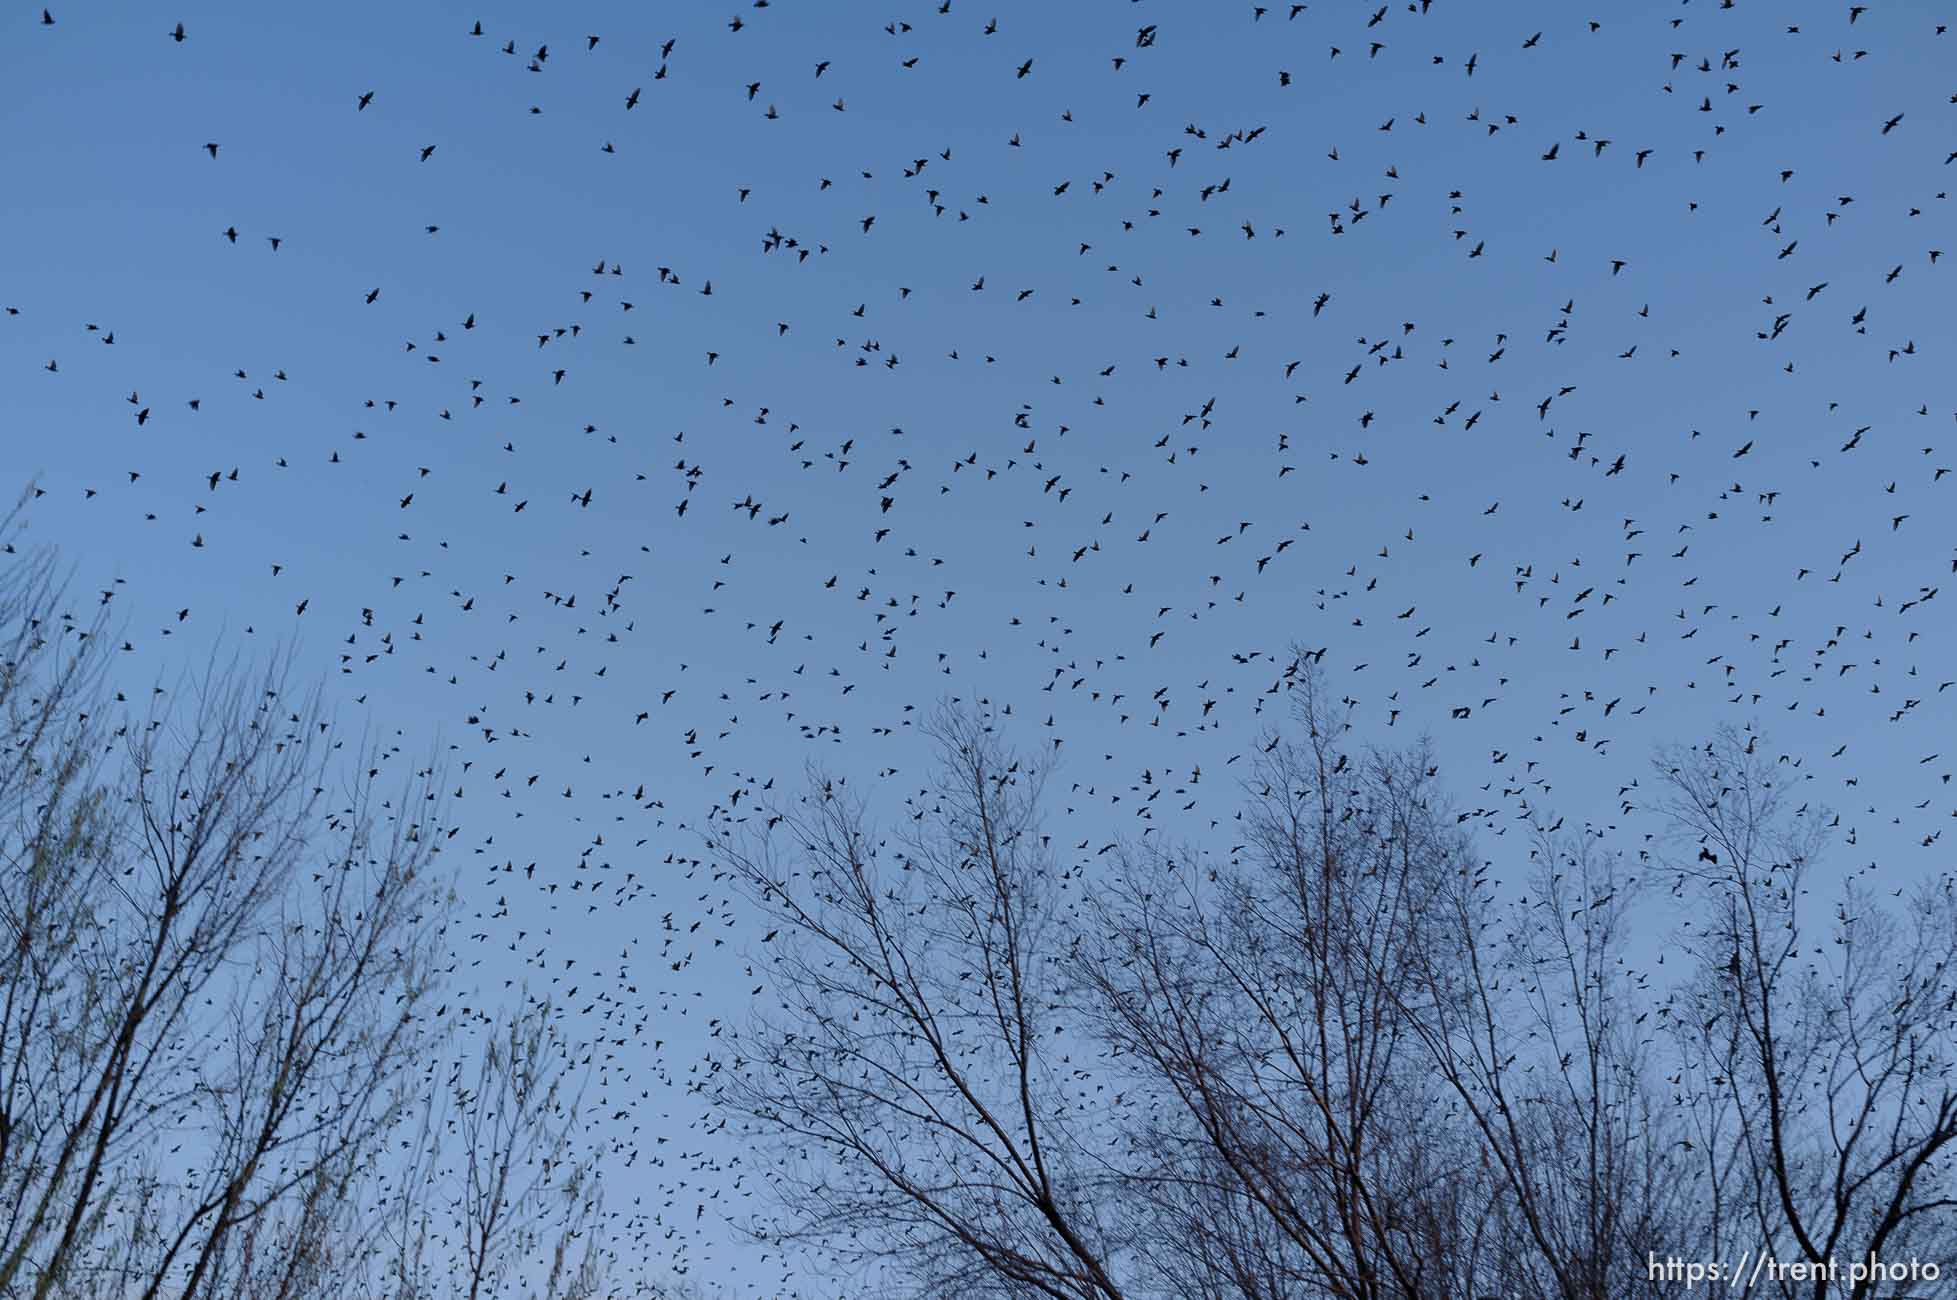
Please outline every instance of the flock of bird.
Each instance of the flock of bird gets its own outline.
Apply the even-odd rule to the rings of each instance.
[[[763,938],[701,837],[794,796],[807,758],[901,797],[929,779],[915,723],[939,697],[988,701],[1062,761],[1052,833],[1086,864],[1122,836],[1191,835],[1230,853],[1235,763],[1285,720],[1286,666],[1310,654],[1384,744],[1431,732],[1498,872],[1517,817],[1554,808],[1656,855],[1639,807],[1650,746],[1753,720],[1843,819],[1845,869],[1902,877],[1943,864],[1956,663],[1941,585],[1957,582],[1948,273],[1957,89],[1935,5],[1673,6],[1186,4],[852,7],[756,1],[588,21],[542,11],[474,22],[380,11],[352,37],[234,8],[172,23],[59,9],[9,21],[40,146],[15,164],[0,330],[8,463],[35,480],[28,518],[127,619],[121,649],[148,674],[225,636],[295,637],[353,708],[387,718],[403,763],[440,730],[467,857],[457,1014],[528,984],[552,997],[590,1066],[618,1258],[760,1294],[816,1294],[796,1258],[737,1247],[727,1225],[761,1211],[766,1170],[713,1111],[708,1084],[734,1027],[767,994]]]

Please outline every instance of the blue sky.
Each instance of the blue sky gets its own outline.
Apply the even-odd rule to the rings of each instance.
[[[635,1098],[639,1137],[613,1132],[612,1206],[640,1216],[645,1262],[760,1294],[822,1287],[733,1244],[761,1171],[689,1093],[720,1022],[745,1015],[752,927],[723,881],[666,860],[700,856],[703,818],[749,778],[793,788],[810,757],[900,800],[926,773],[908,724],[943,694],[1011,703],[1023,746],[1065,737],[1057,842],[1139,833],[1130,785],[1203,767],[1197,809],[1150,818],[1161,834],[1205,834],[1235,808],[1226,763],[1247,748],[1291,641],[1313,647],[1381,742],[1431,732],[1498,865],[1522,801],[1643,836],[1613,792],[1646,772],[1652,746],[1756,720],[1857,830],[1834,864],[1901,880],[1946,869],[1952,705],[1951,603],[1923,595],[1956,576],[1949,294],[1954,90],[1941,5],[1642,6],[1499,5],[1368,6],[1121,3],[866,6],[779,1],[752,6],[180,6],[173,12],[17,5],[3,22],[9,197],[0,218],[0,465],[39,486],[29,536],[62,546],[83,602],[112,587],[139,680],[197,663],[222,638],[296,642],[348,720],[399,730],[411,755],[442,736],[462,797],[467,976],[495,998],[536,945],[605,955],[603,983],[636,984],[664,1043],[613,1048],[602,1092]],[[586,848],[632,891],[567,895]]]

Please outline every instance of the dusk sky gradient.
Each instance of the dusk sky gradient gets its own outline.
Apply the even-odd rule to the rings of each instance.
[[[703,848],[710,819],[799,792],[807,759],[849,778],[887,816],[928,777],[929,749],[912,727],[944,696],[1011,706],[1011,745],[1063,744],[1049,829],[1070,850],[1146,834],[1229,854],[1239,757],[1289,714],[1279,681],[1294,644],[1314,650],[1370,742],[1406,744],[1429,732],[1496,877],[1520,878],[1528,809],[1663,856],[1641,801],[1654,747],[1753,722],[1843,822],[1829,871],[1873,870],[1889,888],[1949,869],[1957,720],[1957,438],[1951,327],[1957,52],[1944,3],[1682,4],[1420,3],[1275,5],[1112,0],[930,4],[184,5],[13,5],[0,25],[6,201],[0,203],[0,478],[37,486],[23,541],[59,545],[82,615],[109,589],[132,684],[292,643],[346,725],[397,738],[406,765],[442,744],[460,832],[446,856],[465,898],[453,1002],[493,1007],[510,979],[563,1000],[565,1033],[594,1049],[607,1200],[635,1274],[686,1276],[748,1296],[847,1294],[846,1284],[735,1235],[766,1208],[764,1153],[717,1118],[700,1086],[765,979],[755,922]],[[1680,917],[1657,909],[1643,928],[1655,953]]]

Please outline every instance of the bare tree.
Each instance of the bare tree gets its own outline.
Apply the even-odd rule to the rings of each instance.
[[[1656,1294],[1660,1283],[1646,1272],[1650,1255],[1697,1257],[1705,1237],[1673,1147],[1680,1125],[1654,1084],[1650,1044],[1660,1038],[1659,999],[1624,962],[1627,919],[1644,899],[1643,885],[1593,827],[1561,836],[1562,819],[1547,827],[1532,814],[1528,868],[1519,894],[1503,907],[1493,900],[1485,863],[1455,873],[1433,962],[1423,973],[1424,996],[1415,1029],[1429,1045],[1435,1070],[1452,1087],[1477,1139],[1496,1195],[1493,1220],[1505,1242],[1488,1287],[1521,1295],[1570,1300]]]
[[[1442,794],[1427,746],[1361,750],[1304,653],[1288,673],[1299,731],[1259,741],[1230,851],[1124,845],[1111,870],[1057,869],[1036,826],[1044,764],[1013,761],[980,716],[942,714],[943,773],[908,805],[909,825],[885,840],[841,781],[813,771],[805,800],[719,836],[714,846],[772,917],[768,940],[784,1018],[760,1020],[721,1071],[721,1102],[785,1144],[781,1183],[792,1238],[916,1292],[1222,1300],[1654,1300],[1675,1285],[1649,1268],[1652,1257],[1732,1261],[1748,1251],[1845,1265],[1835,1284],[1766,1279],[1787,1300],[1902,1295],[1905,1285],[1849,1280],[1849,1259],[1949,1256],[1956,1219],[1957,1087],[1950,1078],[1957,999],[1957,885],[1946,877],[1911,892],[1901,920],[1885,917],[1862,887],[1843,893],[1831,950],[1800,942],[1799,900],[1826,835],[1821,815],[1787,808],[1753,740],[1733,731],[1660,763],[1692,859],[1671,874],[1688,907],[1685,984],[1667,988],[1629,962],[1630,926],[1657,906],[1648,853],[1632,858],[1603,830],[1525,809],[1527,861],[1506,889]]]
[[[62,611],[64,591],[45,553],[0,575],[7,653],[0,677],[6,748],[0,769],[0,1175],[0,1296],[76,1294],[113,1272],[121,1295],[202,1294],[233,1270],[245,1227],[376,1141],[402,1097],[394,1085],[421,1045],[420,1018],[442,915],[432,870],[438,812],[431,772],[406,780],[400,806],[373,797],[379,755],[340,808],[325,803],[333,738],[315,697],[292,701],[286,660],[261,673],[213,667],[182,708],[159,686],[145,711],[110,725],[100,614],[88,625]]]
[[[1052,754],[1026,758],[1007,753],[984,716],[945,708],[930,726],[942,758],[939,780],[907,802],[904,829],[881,837],[844,781],[812,769],[808,794],[757,825],[727,826],[711,842],[770,918],[774,984],[786,1015],[756,1019],[721,1072],[719,1100],[785,1145],[776,1184],[793,1222],[782,1237],[822,1247],[846,1267],[888,1266],[890,1288],[933,1294],[1123,1298],[1120,1260],[1096,1199],[1104,1156],[1072,1122],[1064,1091],[1072,1054],[1092,1044],[1068,1038],[1058,999],[1058,964],[1066,955],[1055,864],[1039,827],[1040,796]]]
[[[536,1282],[530,1266],[548,1260],[541,1288],[527,1292],[551,1300],[583,1300],[606,1293],[597,1226],[603,1211],[592,1156],[577,1145],[582,1087],[548,1001],[529,999],[526,992],[502,1023],[484,1019],[485,1034],[474,1071],[457,1061],[444,1085],[430,1079],[409,1138],[415,1153],[382,1217],[388,1249],[383,1274],[387,1294],[407,1300],[496,1297]]]
[[[1290,674],[1301,739],[1267,736],[1245,784],[1244,843],[1223,867],[1201,867],[1202,856],[1182,851],[1130,852],[1102,887],[1085,979],[1130,1094],[1154,1098],[1142,1145],[1151,1158],[1136,1168],[1148,1201],[1165,1213],[1152,1235],[1167,1248],[1158,1270],[1164,1289],[1272,1298],[1311,1294],[1349,1300],[1466,1294],[1470,1279],[1447,1275],[1459,1251],[1434,1249],[1435,1240],[1457,1231],[1463,1185],[1474,1174],[1471,1152],[1445,1139],[1446,1090],[1428,1069],[1405,1002],[1424,952],[1422,932],[1460,852],[1429,808],[1436,767],[1423,748],[1396,754],[1351,752],[1346,711],[1332,706],[1302,654]]]
[[[1668,796],[1664,807],[1690,855],[1674,866],[1678,892],[1692,900],[1702,922],[1686,926],[1684,944],[1697,968],[1673,1012],[1683,1058],[1680,1086],[1701,1133],[1713,1138],[1704,1151],[1712,1211],[1726,1240],[1788,1260],[1948,1259],[1957,1242],[1957,1179],[1950,1168],[1957,1137],[1957,1086],[1950,1075],[1957,1048],[1957,885],[1949,874],[1893,890],[1905,909],[1899,918],[1853,878],[1840,889],[1826,945],[1802,939],[1822,928],[1802,905],[1838,817],[1808,803],[1789,809],[1791,760],[1767,758],[1760,735],[1728,727],[1700,746],[1663,753],[1655,767]],[[1910,1291],[1910,1285],[1842,1276],[1832,1285],[1855,1299]],[[1832,1287],[1824,1276],[1810,1282],[1773,1281],[1782,1295],[1823,1297]]]
[[[1696,1240],[1661,1137],[1673,1127],[1650,1083],[1638,988],[1623,964],[1623,924],[1639,888],[1593,834],[1564,838],[1539,827],[1523,892],[1506,904],[1438,788],[1439,766],[1425,742],[1388,752],[1356,745],[1347,708],[1334,706],[1307,653],[1288,672],[1298,738],[1274,732],[1257,744],[1239,823],[1243,840],[1220,866],[1189,850],[1130,854],[1101,888],[1085,975],[1133,1107],[1129,1130],[1148,1157],[1136,1163],[1131,1198],[1156,1217],[1150,1258],[1166,1291],[1209,1296],[1463,1299],[1492,1293],[1558,1300],[1642,1294],[1647,1252],[1672,1253]]]

